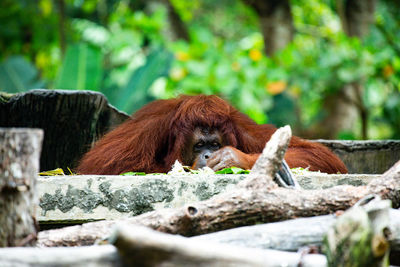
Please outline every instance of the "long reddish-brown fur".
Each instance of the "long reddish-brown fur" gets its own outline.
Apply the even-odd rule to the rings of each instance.
[[[148,173],[169,171],[175,160],[183,161],[182,154],[187,138],[191,135],[196,127],[207,127],[219,130],[227,144],[236,148],[247,154],[261,153],[266,143],[277,128],[267,124],[260,126],[247,116],[237,110],[228,103],[217,96],[197,95],[199,96],[181,96],[175,99],[163,100],[158,100],[148,104],[135,113],[130,119],[100,139],[89,152],[84,155],[76,171],[81,174],[119,174],[130,171],[139,171]],[[290,167],[304,167],[314,171],[318,170],[329,173],[347,173],[347,169],[340,159],[327,148],[320,144],[307,141],[293,135],[285,159]]]

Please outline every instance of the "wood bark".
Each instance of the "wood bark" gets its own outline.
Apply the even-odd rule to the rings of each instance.
[[[332,227],[327,231],[324,240],[322,250],[327,258],[328,266],[384,266],[388,264],[390,250],[389,239],[391,236],[389,228],[390,226],[390,217],[389,213],[391,205],[390,200],[382,200],[378,197],[370,195],[360,201],[353,207],[339,216]]]
[[[254,0],[244,0],[244,2],[252,7],[257,13],[259,15],[261,31],[263,35],[264,41],[264,51],[268,56],[272,56],[276,51],[285,47],[293,38],[294,31],[293,20],[291,12],[290,4],[288,0],[279,1],[277,0],[264,0],[260,1]]]
[[[272,249],[287,251],[297,251],[302,247],[313,245],[318,246],[322,245],[323,238],[329,228],[333,225],[337,218],[335,215],[325,215],[306,218],[301,218],[279,222],[257,225],[241,227],[213,233],[192,237],[192,239],[204,241],[208,241],[222,243],[251,248]],[[400,253],[400,211],[392,208],[389,212],[390,220],[391,241],[390,244],[392,250]]]
[[[124,263],[128,266],[157,266],[165,264],[169,266],[300,266],[326,266],[326,258],[322,255],[303,255],[300,253],[294,253],[271,250],[251,249],[200,241],[186,238],[179,236],[160,233],[144,227],[119,225],[116,232],[112,238],[112,241],[118,249]]]
[[[23,246],[35,244],[37,233],[37,226],[35,217],[36,213],[37,198],[36,191],[36,178],[39,167],[39,158],[43,136],[43,131],[39,129],[30,129],[0,128],[0,247],[13,246]]]
[[[374,14],[377,2],[377,0],[366,0],[362,1],[354,0],[337,0],[338,11],[342,24],[342,26],[347,35],[351,36],[360,37],[364,36],[368,34],[370,25],[374,22]]]

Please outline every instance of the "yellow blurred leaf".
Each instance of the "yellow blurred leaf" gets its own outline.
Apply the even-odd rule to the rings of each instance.
[[[48,55],[43,51],[39,51],[36,57],[36,63],[37,67],[42,69],[46,67],[50,64],[50,59]]]
[[[271,82],[266,85],[266,91],[272,95],[276,95],[281,93],[286,89],[287,85],[288,84],[284,81],[274,81],[276,82]]]
[[[261,54],[260,50],[256,49],[251,49],[249,52],[249,57],[254,61],[259,61],[262,57],[262,52]]]
[[[175,55],[175,58],[180,61],[186,61],[190,59],[190,55],[188,53],[181,51],[179,53],[178,51]]]
[[[40,0],[39,4],[40,10],[41,10],[44,17],[48,17],[52,12],[52,0]]]

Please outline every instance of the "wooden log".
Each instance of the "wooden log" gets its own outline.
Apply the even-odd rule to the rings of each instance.
[[[270,184],[271,177],[256,179],[252,175],[240,182],[235,189],[216,196],[208,200],[192,204],[182,208],[172,209],[164,209],[143,214],[126,220],[126,223],[144,225],[163,232],[192,236],[219,231],[251,224],[279,221],[301,217],[305,217],[328,214],[338,210],[345,210],[352,206],[360,199],[370,194],[375,194],[392,201],[394,207],[398,207],[400,203],[400,161],[380,178],[372,181],[366,186],[338,186],[324,190],[295,190],[273,187],[269,190],[265,190]],[[108,236],[113,222],[96,222],[59,230],[52,230],[41,232],[39,236],[39,244],[43,246],[74,245],[92,243],[96,240]]]
[[[388,266],[389,255],[390,251],[389,238],[391,238],[389,209],[390,210],[391,204],[389,200],[382,200],[378,197],[372,196],[368,196],[360,201],[359,203],[339,216],[332,227],[326,232],[322,248],[323,253],[326,255],[329,266],[368,266],[374,267]]]
[[[11,266],[15,267],[24,266],[122,266],[264,266],[268,265],[293,266],[326,266],[326,258],[322,255],[303,255],[299,253],[294,253],[271,250],[251,249],[194,240],[178,236],[160,233],[144,227],[119,225],[113,236],[113,241],[118,248],[110,245],[63,248],[6,248],[0,249],[0,266]]]
[[[36,178],[39,167],[39,159],[43,135],[43,131],[39,129],[34,129],[0,128],[0,227],[0,247],[34,245],[37,235],[37,226],[35,217],[36,213],[35,209],[37,204],[36,185]]]
[[[99,246],[74,247],[58,248],[0,248],[0,266],[7,267],[20,267],[33,266],[38,267],[61,266],[88,267],[86,266],[97,267],[118,267],[122,265],[117,249],[111,245],[103,245]]]
[[[337,219],[335,215],[325,215],[306,218],[301,218],[279,222],[241,227],[203,235],[197,236],[190,238],[196,240],[230,244],[236,246],[252,248],[271,249],[286,251],[296,251],[302,247],[313,245],[320,247],[322,243],[324,235]],[[394,252],[400,252],[400,210],[392,209],[389,211],[390,223],[389,228],[391,232],[390,248]]]
[[[117,228],[111,239],[119,251],[125,265],[130,266],[215,266],[322,266],[326,266],[326,260],[325,256],[316,254],[304,255],[300,253],[294,253],[271,250],[251,249],[200,241],[186,238],[179,236],[160,233],[145,227],[135,226],[129,226],[121,224]]]
[[[280,128],[273,134],[263,150],[263,151],[255,163],[251,171],[252,175],[256,176],[260,175],[264,175],[265,181],[269,184],[273,182],[269,177],[274,177],[275,174],[281,166],[281,163],[283,159],[288,146],[292,135],[290,126],[286,126],[281,128]],[[252,184],[251,181],[247,181],[247,184]],[[275,183],[273,183],[273,187],[277,187]]]
[[[287,253],[269,249],[276,248],[281,250],[296,251],[300,247],[310,245],[321,245],[322,237],[335,220],[333,214],[311,218],[303,218],[282,222],[244,227],[186,239],[182,237],[158,234],[148,229],[136,226],[130,227],[123,225],[113,236],[114,241],[120,249],[120,254],[110,245],[68,248],[50,248],[32,249],[24,248],[0,249],[0,266],[25,266],[29,265],[40,266],[58,265],[89,266],[118,266],[122,264],[119,255],[128,255],[127,260],[135,261],[136,265],[145,266],[149,264],[178,264],[185,260],[185,266],[190,263],[197,266],[202,263],[208,266],[217,263],[225,265],[229,263],[244,264],[258,264],[260,260],[265,258],[264,267],[266,263],[271,264],[275,263],[281,265],[290,263],[288,267],[301,260],[302,266],[324,266],[325,259],[319,255],[303,255],[296,253]],[[390,227],[393,237],[390,243],[392,250],[400,250],[400,211],[392,209],[390,213]],[[229,246],[223,245],[214,245],[218,243],[229,243]],[[391,261],[392,265],[397,262]],[[159,256],[153,257],[155,253]],[[255,250],[250,248],[260,248]],[[164,258],[168,255],[168,259]]]

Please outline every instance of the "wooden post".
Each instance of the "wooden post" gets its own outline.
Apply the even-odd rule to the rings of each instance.
[[[24,246],[35,245],[37,238],[37,225],[35,217],[35,209],[38,200],[36,194],[36,179],[39,168],[39,160],[43,136],[43,131],[40,129],[16,128],[0,128],[0,247],[17,246]]]

